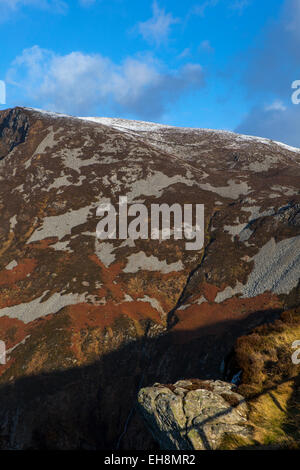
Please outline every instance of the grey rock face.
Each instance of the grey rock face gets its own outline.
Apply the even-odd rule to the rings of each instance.
[[[19,108],[15,108],[10,110],[4,111],[2,115],[2,119],[0,123],[0,160],[1,160],[18,145],[24,142],[26,137],[29,126],[29,121],[26,115],[25,116]]]
[[[159,384],[141,389],[138,395],[139,409],[150,431],[163,450],[213,450],[217,449],[225,435],[230,434],[246,437],[251,436],[251,429],[247,422],[248,407],[243,397],[235,391],[237,387],[233,384],[220,381],[181,380],[172,385],[163,385]]]

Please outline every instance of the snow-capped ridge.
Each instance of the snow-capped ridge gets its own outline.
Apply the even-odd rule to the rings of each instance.
[[[78,117],[80,119],[110,126],[119,130],[127,131],[126,130],[145,132],[150,131],[158,131],[164,129],[175,129],[181,131],[187,131],[210,132],[226,136],[232,136],[237,140],[246,141],[250,141],[269,145],[274,144],[290,151],[300,153],[300,148],[293,147],[283,143],[266,138],[255,136],[239,134],[232,131],[204,128],[180,127],[157,123],[151,122],[124,119],[118,118],[96,117]]]
[[[232,137],[237,141],[259,143],[267,145],[276,145],[291,152],[300,153],[300,148],[291,146],[282,142],[276,141],[270,139],[257,136],[248,135],[235,133],[234,131],[207,128],[181,127],[158,123],[153,122],[125,119],[121,118],[99,117],[79,117],[45,110],[37,108],[24,107],[23,109],[33,111],[56,118],[65,118],[78,119],[108,126],[124,132],[157,132],[164,129],[175,129],[180,132],[191,131],[196,131],[199,133],[209,132],[217,134],[221,136]]]

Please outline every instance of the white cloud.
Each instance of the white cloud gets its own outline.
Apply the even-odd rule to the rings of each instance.
[[[206,10],[212,7],[218,6],[219,0],[205,0],[201,5],[197,5],[193,7],[191,13],[194,14],[204,17],[206,13]]]
[[[191,55],[191,52],[190,48],[185,48],[178,56],[179,59],[182,59],[187,57]]]
[[[213,53],[214,52],[214,48],[211,45],[210,41],[208,40],[203,40],[200,44],[199,49],[201,50],[209,53]]]
[[[82,6],[86,7],[91,5],[97,2],[95,1],[97,0],[79,0],[79,2]]]
[[[242,14],[244,11],[250,4],[251,3],[250,0],[235,0],[230,6],[231,9],[236,11],[240,14]]]
[[[168,39],[172,25],[178,23],[179,19],[173,17],[171,13],[167,13],[162,9],[159,8],[158,3],[154,0],[152,7],[153,15],[150,19],[145,22],[140,22],[138,25],[138,30],[145,40],[151,43],[154,43],[158,45],[164,42]]]
[[[67,12],[69,7],[70,6],[66,0],[0,0],[0,22],[8,20],[12,15],[21,10],[27,7],[31,7],[37,9],[50,11],[56,13],[63,14]],[[79,4],[84,7],[94,4],[98,0],[78,0]]]
[[[14,12],[19,9],[23,7],[35,7],[41,9],[47,9],[51,8],[53,10],[60,12],[64,12],[67,8],[67,3],[62,0],[0,0],[0,13],[6,17],[9,13]]]
[[[275,100],[271,105],[265,106],[265,111],[285,111],[287,109],[283,102],[279,100]]]
[[[131,113],[145,119],[157,118],[163,114],[171,103],[175,101],[183,94],[191,90],[201,88],[204,84],[204,76],[202,68],[199,64],[188,64],[175,71],[166,70],[162,64],[152,59],[127,58],[123,63],[117,64],[99,54],[84,54],[80,52],[73,52],[64,56],[56,54],[52,51],[41,49],[38,45],[29,49],[25,49],[21,55],[15,59],[7,75],[7,82],[19,90],[19,102],[56,111],[82,115],[101,112],[103,114],[112,113]]]
[[[25,5],[29,5],[33,4],[36,5],[46,3],[42,0],[0,0],[0,6],[6,6],[12,9],[15,9],[20,6]]]
[[[187,16],[197,15],[201,17],[205,17],[209,9],[216,7],[222,4],[226,6],[227,9],[237,12],[238,14],[242,14],[247,6],[249,6],[252,2],[252,0],[231,0],[233,1],[225,0],[204,0],[200,5],[196,5],[191,8]]]

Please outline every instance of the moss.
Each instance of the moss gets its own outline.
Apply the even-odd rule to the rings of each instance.
[[[235,407],[239,405],[240,401],[237,396],[234,395],[230,393],[222,393],[221,396],[223,399],[233,407]]]
[[[255,445],[255,443],[252,439],[242,438],[244,437],[233,434],[226,434],[223,439],[221,443],[218,448],[218,450],[231,450],[248,449]]]

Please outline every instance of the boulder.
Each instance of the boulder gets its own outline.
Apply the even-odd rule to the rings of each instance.
[[[247,423],[248,408],[244,398],[236,392],[236,385],[218,380],[207,380],[203,381],[197,380],[181,380],[172,385],[163,385],[159,384],[141,389],[138,395],[139,408],[146,423],[153,436],[163,450],[213,450],[217,449],[226,435],[233,434],[239,437],[247,438],[251,436],[251,426]]]

